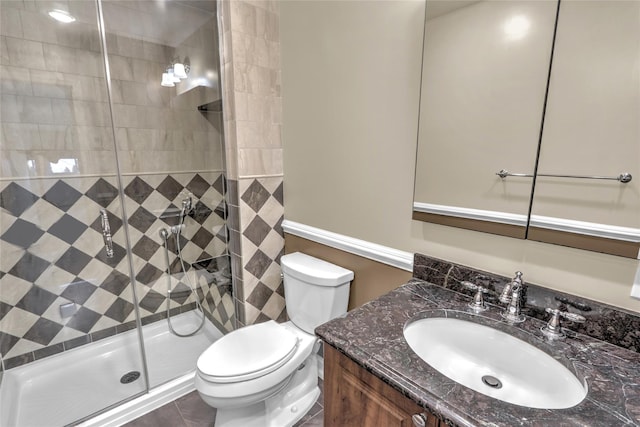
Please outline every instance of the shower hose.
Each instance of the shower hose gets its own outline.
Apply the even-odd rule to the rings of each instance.
[[[181,334],[174,329],[171,320],[170,305],[172,288],[171,281],[171,269],[169,259],[169,253],[168,244],[169,232],[165,229],[160,229],[160,235],[164,242],[165,258],[167,269],[167,301],[166,306],[168,327],[173,334],[179,337],[189,337],[194,335],[201,330],[204,325],[205,319],[204,311],[200,301],[200,299],[185,267],[180,240],[181,232],[184,225],[184,220],[191,206],[191,198],[183,200],[180,216],[179,224],[175,229],[175,236],[178,258],[187,283],[190,289],[194,293],[196,308],[200,311],[201,319],[199,326],[192,333]]]

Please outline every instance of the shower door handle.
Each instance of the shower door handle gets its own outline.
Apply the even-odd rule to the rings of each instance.
[[[113,258],[114,254],[113,249],[113,243],[112,238],[108,216],[106,209],[101,209],[100,211],[102,234],[105,247],[106,254],[108,258]]]

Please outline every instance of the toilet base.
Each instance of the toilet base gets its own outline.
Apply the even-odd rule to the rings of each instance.
[[[216,414],[215,427],[291,427],[304,416],[313,406],[320,394],[320,390],[318,386],[318,372],[316,356],[312,355],[304,361],[304,367],[297,370],[293,375],[289,383],[284,389],[262,402],[240,408],[218,409]]]

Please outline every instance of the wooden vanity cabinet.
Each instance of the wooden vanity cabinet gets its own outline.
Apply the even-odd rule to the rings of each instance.
[[[424,414],[426,427],[441,427],[440,421],[408,398],[361,367],[334,348],[325,343],[324,348],[324,427],[393,427],[397,426],[408,427],[413,427],[412,415],[417,414]]]

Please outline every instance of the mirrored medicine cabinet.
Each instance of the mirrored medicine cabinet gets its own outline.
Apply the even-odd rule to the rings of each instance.
[[[427,1],[413,217],[417,220],[612,254],[637,259],[640,247],[640,2],[618,1]]]

